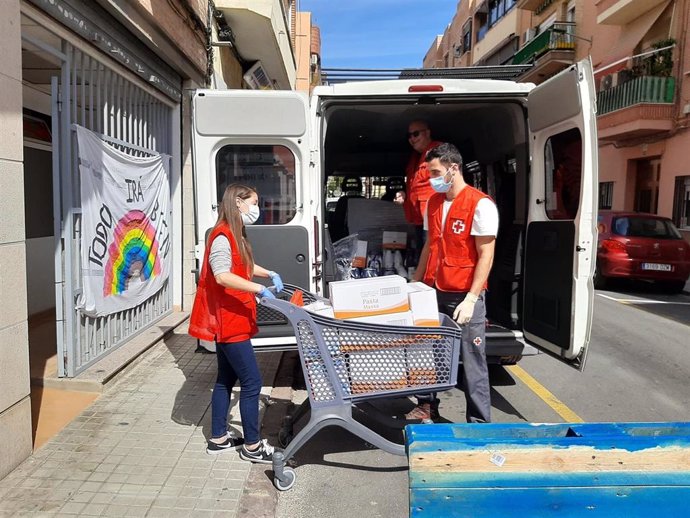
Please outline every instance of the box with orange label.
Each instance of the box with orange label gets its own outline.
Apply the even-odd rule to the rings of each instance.
[[[406,285],[409,303],[413,316],[414,326],[440,326],[437,298],[435,289],[421,282],[412,282]]]
[[[335,319],[347,319],[410,311],[406,286],[408,282],[403,277],[395,275],[388,276],[338,281],[329,283],[330,300],[334,311]]]
[[[382,238],[382,248],[387,249],[394,249],[405,250],[407,247],[407,232],[389,231],[383,231]]]
[[[372,324],[398,326],[412,326],[414,325],[412,312],[406,311],[407,312],[393,313],[389,313],[380,315],[352,318],[351,321]]]
[[[304,306],[304,309],[312,313],[330,318],[334,318],[334,314],[333,309],[328,303],[320,300],[318,300],[310,304]]]

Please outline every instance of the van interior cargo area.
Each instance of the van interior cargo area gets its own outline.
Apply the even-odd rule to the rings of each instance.
[[[492,322],[511,329],[520,329],[522,251],[526,217],[526,196],[529,160],[525,108],[513,97],[510,101],[493,98],[487,104],[485,95],[481,100],[464,97],[455,99],[434,99],[427,96],[416,100],[355,100],[323,99],[321,115],[324,128],[323,157],[324,201],[324,221],[330,226],[324,233],[325,281],[339,280],[332,243],[346,235],[359,234],[369,241],[374,235],[380,237],[383,230],[405,230],[412,241],[415,237],[413,228],[405,223],[402,205],[380,200],[387,178],[404,177],[406,165],[412,151],[407,141],[408,123],[417,120],[428,121],[433,140],[452,143],[458,147],[464,159],[463,173],[467,183],[490,195],[497,205],[499,213],[499,225],[494,262],[487,294],[487,317]],[[340,214],[334,219],[336,205],[349,205],[346,215]],[[344,179],[358,179],[361,185],[354,182],[347,193]],[[380,249],[380,241],[373,244],[374,250]],[[343,197],[351,198],[348,204],[342,202]]]

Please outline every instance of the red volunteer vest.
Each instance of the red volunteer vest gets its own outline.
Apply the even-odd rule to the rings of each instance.
[[[445,221],[445,227],[441,228],[445,194],[436,194],[428,201],[428,233],[429,253],[423,282],[442,291],[468,292],[471,287],[478,256],[474,237],[471,233],[472,224],[476,207],[479,201],[484,198],[489,198],[485,193],[467,185],[453,201]]]
[[[254,294],[245,291],[225,288],[217,283],[209,264],[209,255],[211,243],[219,235],[225,235],[230,242],[232,263],[230,272],[248,280],[252,277],[243,261],[237,243],[227,224],[221,223],[214,228],[208,239],[199,281],[190,319],[189,334],[200,339],[222,343],[230,343],[243,341],[249,339],[259,331],[256,322],[256,302]]]
[[[426,161],[424,160],[428,151],[438,146],[441,142],[432,141],[422,154],[414,152],[408,162],[406,169],[406,196],[404,204],[405,217],[408,223],[416,225],[423,225],[423,217],[426,211],[426,205],[428,201],[434,193],[429,182],[429,174]]]

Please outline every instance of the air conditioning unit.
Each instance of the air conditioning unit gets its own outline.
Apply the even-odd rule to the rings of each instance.
[[[529,41],[535,37],[536,36],[537,28],[535,27],[531,27],[533,28],[528,28],[525,32],[523,36],[523,43],[525,43]]]
[[[314,66],[318,65],[319,58],[318,54],[314,53],[310,56],[311,61],[311,65]]]
[[[251,89],[258,90],[269,90],[274,89],[273,83],[259,60],[243,75],[244,81],[248,84]]]

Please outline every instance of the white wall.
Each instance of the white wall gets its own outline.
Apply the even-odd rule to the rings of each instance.
[[[0,480],[32,453],[31,406],[30,397],[26,290],[23,161],[21,39],[20,0],[3,0],[0,21],[0,114],[0,273],[0,365]]]

